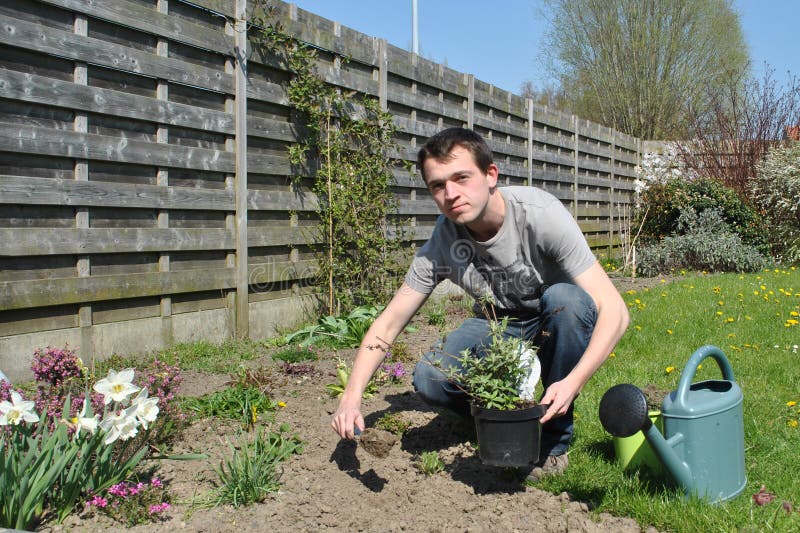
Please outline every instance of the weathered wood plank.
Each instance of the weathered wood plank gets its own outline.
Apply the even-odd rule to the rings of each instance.
[[[315,211],[318,207],[318,201],[316,197],[313,193],[308,193],[251,189],[248,191],[247,206],[249,210],[295,211]]]
[[[183,0],[176,0],[185,3],[199,6],[210,11],[232,18],[234,17],[234,4],[232,0],[192,0],[188,2],[184,2]]]
[[[2,253],[9,256],[31,256],[52,255],[180,251],[213,250],[228,250],[233,248],[233,238],[230,231],[221,229],[145,228],[0,228],[0,242],[3,242]]]
[[[125,0],[115,0],[111,2],[99,0],[39,0],[39,1],[148,33],[166,38],[173,41],[208,50],[232,56],[234,47],[232,37],[178,17],[173,17],[138,3]]]
[[[6,18],[0,26],[0,43],[12,46],[21,47],[47,54],[157,78],[225,93],[233,93],[233,80],[230,74],[177,59],[157,56],[156,54],[143,51],[94,38],[83,36],[53,28],[45,28],[22,20]]]
[[[287,3],[277,2],[275,6],[275,22],[281,23],[287,31],[300,40],[314,45],[324,50],[330,51],[367,65],[377,65],[378,57],[378,48],[375,38],[340,25],[335,22],[321,17],[308,11],[295,7],[296,18],[290,17],[290,8]]]
[[[5,98],[109,115],[142,120],[169,125],[229,134],[233,133],[233,116],[227,113],[189,105],[146,97],[109,89],[98,88],[62,81],[52,78],[6,70],[0,70],[0,92]]]
[[[227,289],[235,286],[233,268],[207,269],[194,271],[164,272],[49,279],[0,282],[0,310],[6,310],[91,302],[190,292]]]
[[[184,187],[165,187],[154,185],[136,185],[107,182],[85,181],[0,175],[0,204],[57,205],[62,206],[151,208],[166,209],[234,211],[232,190],[218,189],[204,189]]]
[[[146,162],[153,165],[224,172],[232,172],[234,168],[233,152],[188,147],[171,144],[153,143],[109,136],[36,127],[0,124],[0,151],[58,156],[90,160],[112,161],[122,163],[139,163]]]
[[[388,102],[393,103],[439,115],[457,120],[462,121],[466,124],[467,120],[467,111],[463,106],[459,106],[447,100],[443,101],[429,97],[430,96],[417,93],[413,93],[404,88],[400,88],[394,87],[390,82],[387,96]]]
[[[282,281],[289,281],[309,278],[314,276],[318,270],[318,262],[312,259],[310,260],[288,261],[272,261],[264,263],[252,264],[248,265],[248,283],[251,285],[260,285],[269,284]]]

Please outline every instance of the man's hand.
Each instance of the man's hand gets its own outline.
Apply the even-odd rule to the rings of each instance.
[[[547,411],[540,421],[543,424],[552,419],[565,415],[573,401],[578,395],[579,391],[566,380],[562,380],[551,384],[546,390],[541,402],[543,404],[550,404]]]
[[[360,412],[360,408],[358,404],[352,405],[342,402],[334,414],[331,425],[334,431],[342,438],[351,440],[355,438],[354,426],[357,426],[362,432],[365,428],[364,419]]]

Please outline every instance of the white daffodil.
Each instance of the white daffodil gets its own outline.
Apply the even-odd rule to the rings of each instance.
[[[108,433],[104,442],[107,445],[119,440],[126,440],[135,436],[138,432],[138,422],[135,414],[136,410],[136,406],[132,406],[115,414],[108,414],[99,424],[100,428]]]
[[[66,421],[71,427],[75,428],[75,438],[77,438],[82,430],[87,430],[90,434],[94,434],[99,424],[99,418],[96,414],[90,418],[86,416],[87,409],[89,404],[89,400],[84,400],[83,408],[79,414]]]
[[[130,368],[122,370],[118,373],[110,369],[107,377],[97,382],[94,386],[94,390],[104,396],[104,405],[108,405],[112,400],[116,402],[123,402],[131,395],[139,391],[139,388],[132,384],[135,369]]]
[[[148,392],[146,388],[142,388],[137,396],[133,400],[130,407],[136,407],[135,415],[145,430],[148,429],[148,423],[155,421],[159,412],[158,402],[158,398],[148,398]]]
[[[18,425],[22,422],[34,423],[39,422],[40,418],[34,411],[35,405],[34,401],[29,401],[23,400],[22,396],[17,391],[10,391],[11,398],[11,402],[7,401],[0,402],[0,426],[13,425]]]

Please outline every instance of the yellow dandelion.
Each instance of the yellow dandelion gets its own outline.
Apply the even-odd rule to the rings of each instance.
[[[722,316],[723,314],[723,312],[721,311],[717,311],[716,314],[718,316]]]
[[[702,364],[698,364],[697,368],[698,370],[702,369]]]
[[[670,335],[674,334],[673,333],[673,330],[669,329],[667,329],[666,332]]]
[[[634,328],[635,329],[638,331],[639,331],[643,328],[639,325],[635,325]]]
[[[277,406],[281,408],[284,408],[288,405],[285,402],[281,401],[280,400],[277,404]]]
[[[725,320],[726,323],[730,323],[734,322],[734,318],[731,317],[727,317]]]
[[[676,370],[676,367],[672,366],[667,366],[665,370],[668,374]]]
[[[736,334],[734,333],[729,333],[728,336],[728,338],[735,338],[736,336]]]
[[[625,292],[627,293],[625,294],[632,295],[637,293],[637,291],[632,289]]]
[[[788,314],[790,314],[790,316],[796,317],[800,316],[800,312],[799,314],[797,311],[792,311]]]
[[[617,355],[613,352],[611,352],[608,357],[611,358],[617,357],[615,356]]]
[[[717,302],[718,306],[724,306],[725,304],[725,302],[721,300]]]
[[[797,403],[796,401],[789,401],[785,404],[789,407],[792,407],[798,404]]]
[[[789,420],[787,423],[788,426],[794,428],[798,427],[799,423],[798,424],[798,420]]]

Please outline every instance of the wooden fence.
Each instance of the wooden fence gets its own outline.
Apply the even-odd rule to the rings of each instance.
[[[83,359],[150,350],[197,338],[218,341],[234,336],[265,337],[307,315],[314,262],[302,227],[313,219],[314,197],[293,191],[286,148],[296,140],[286,96],[287,74],[276,59],[249,53],[246,0],[113,0],[10,0],[0,3],[0,261],[0,368],[13,378],[26,375],[32,350],[45,345],[78,347]],[[420,142],[446,126],[470,126],[487,138],[500,167],[502,183],[536,185],[556,194],[572,211],[593,247],[604,254],[616,245],[617,212],[629,203],[640,150],[639,140],[571,116],[550,112],[523,98],[287,4],[277,3],[277,16],[287,30],[319,49],[319,73],[331,84],[377,97],[399,126],[400,157],[413,161]],[[418,176],[397,172],[401,214],[412,219],[412,245],[428,238],[438,213]]]

